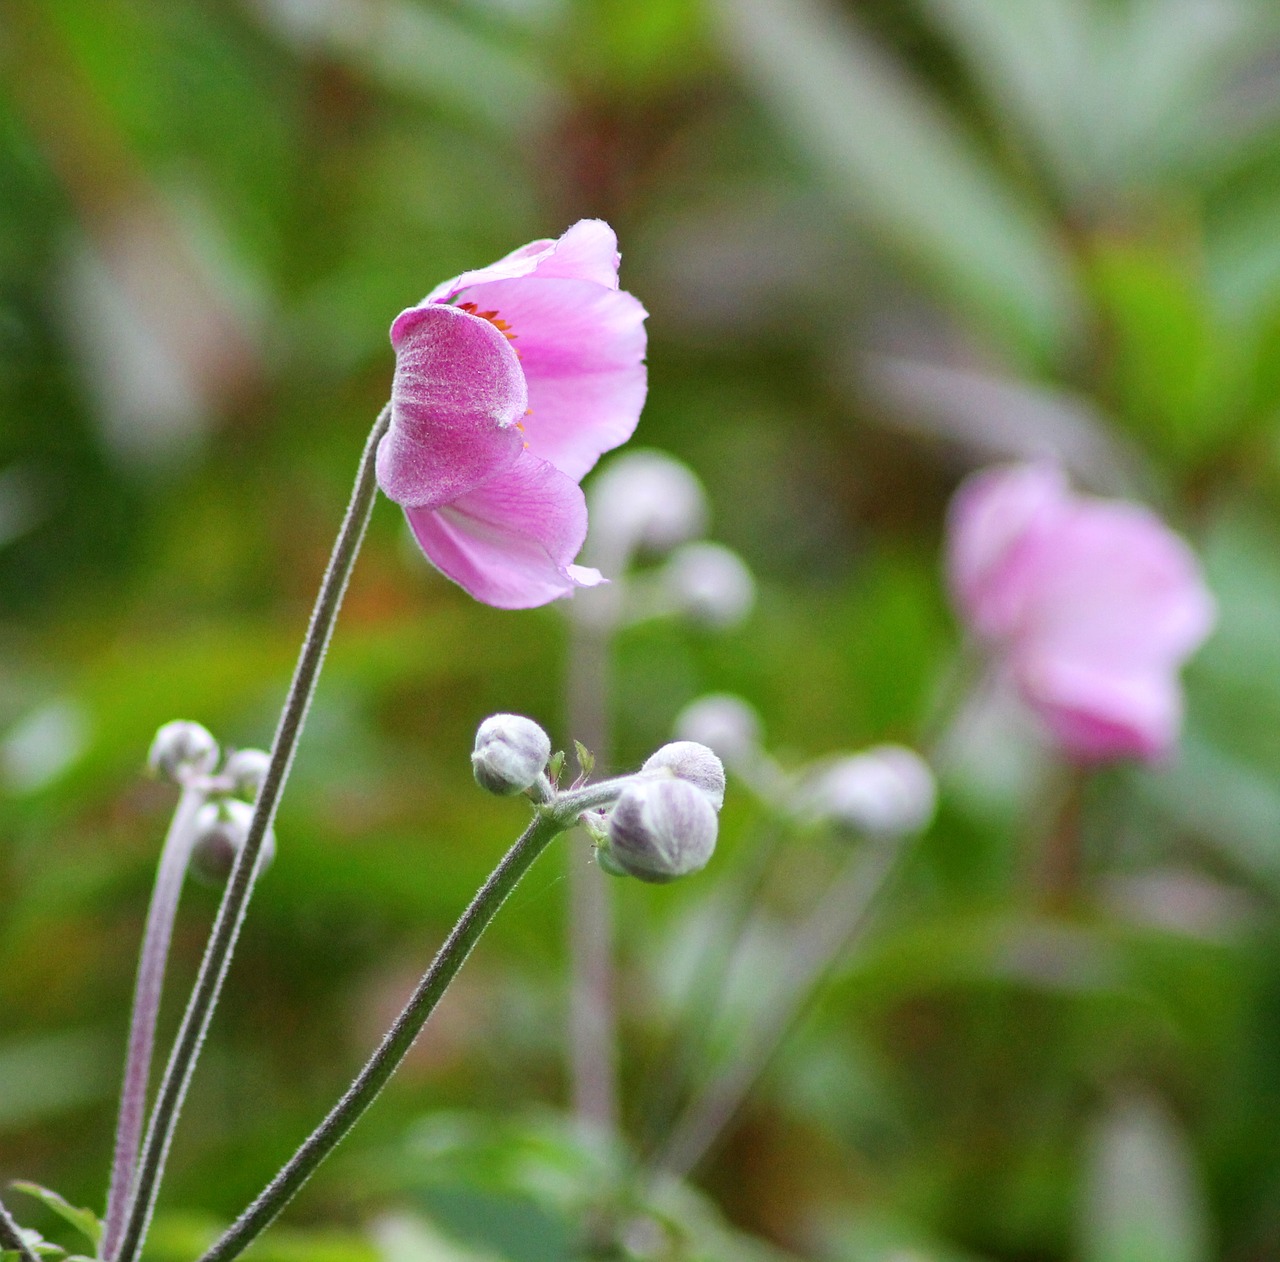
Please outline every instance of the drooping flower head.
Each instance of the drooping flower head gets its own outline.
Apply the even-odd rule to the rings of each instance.
[[[1083,763],[1123,758],[1160,759],[1176,745],[1183,712],[1179,668],[1211,632],[1216,609],[1192,550],[1147,508],[1128,502],[1077,495],[1056,465],[1038,464],[991,469],[972,476],[958,490],[949,512],[947,566],[953,598],[972,631],[995,653],[1020,695],[1068,756]]]
[[[617,285],[619,257],[614,231],[600,220],[582,220],[557,239],[532,242],[493,264],[446,281],[394,321],[390,337],[396,354],[391,423],[377,454],[378,481],[385,493],[402,506],[418,542],[434,565],[478,600],[504,609],[537,606],[603,580],[597,571],[572,564],[586,537],[588,511],[578,483],[604,452],[626,441],[635,428],[646,393],[644,307]]]

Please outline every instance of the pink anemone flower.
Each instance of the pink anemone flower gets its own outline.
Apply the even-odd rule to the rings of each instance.
[[[377,477],[384,492],[403,507],[414,535],[432,564],[478,600],[502,608],[530,608],[604,581],[598,571],[573,564],[587,533],[587,510],[579,482],[603,453],[627,440],[635,428],[646,394],[644,307],[617,284],[619,257],[614,231],[600,220],[581,220],[556,240],[533,241],[490,266],[461,274],[437,287],[419,304],[401,313],[390,328],[396,363],[391,395],[391,422],[377,453]]]
[[[1034,464],[981,471],[962,484],[951,505],[948,522],[947,569],[954,600],[973,633],[989,647],[1021,697],[1067,756],[1083,764],[1130,757],[1154,762],[1175,747],[1183,715],[1179,668],[1207,637],[1216,619],[1215,604],[1191,548],[1149,510],[1136,504],[1074,494],[1057,466]]]

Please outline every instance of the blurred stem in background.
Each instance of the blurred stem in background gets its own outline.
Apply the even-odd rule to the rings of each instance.
[[[615,1134],[618,1120],[616,1022],[614,1008],[612,899],[604,873],[579,843],[568,847],[569,881],[569,1052],[573,1111],[585,1135],[608,1139]],[[611,615],[617,594],[609,591],[603,601],[575,598],[570,607],[570,632],[566,708],[571,736],[582,743],[605,769],[610,765],[611,670],[610,657],[615,620]]]
[[[720,1138],[833,965],[866,928],[874,906],[890,882],[908,845],[905,838],[866,840],[794,935],[794,948],[783,963],[772,996],[727,1064],[716,1072],[671,1129],[652,1161],[652,1170],[684,1177],[694,1170]]]
[[[375,461],[378,445],[390,422],[391,408],[389,402],[381,411],[366,441],[351,497],[320,588],[273,743],[270,760],[256,803],[246,839],[230,876],[150,1119],[117,1258],[122,1262],[135,1262],[145,1238],[178,1116],[232,956],[258,870],[258,858],[284,788],[342,601],[377,495]]]

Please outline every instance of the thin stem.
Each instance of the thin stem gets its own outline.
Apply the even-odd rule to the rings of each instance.
[[[819,984],[844,949],[865,928],[872,905],[887,884],[903,848],[900,842],[869,843],[850,862],[801,927],[770,1006],[766,1007],[752,1032],[740,1045],[737,1055],[718,1073],[680,1119],[654,1161],[654,1168],[684,1177],[702,1160],[737,1112]]]
[[[652,1059],[658,1071],[649,1073],[648,1101],[643,1109],[647,1146],[656,1144],[660,1135],[668,1131],[694,1076],[694,1070],[708,1048],[727,980],[770,866],[784,834],[780,822],[772,819],[764,830],[750,839],[733,874],[721,877],[722,894],[719,914],[709,918],[709,941],[699,953],[693,978],[680,1005],[680,1015],[661,1052]]]
[[[616,1132],[618,1115],[613,953],[612,899],[605,874],[585,854],[582,846],[569,846],[569,1049],[572,1107],[580,1128],[595,1137],[609,1138]],[[569,660],[567,709],[572,734],[593,752],[601,766],[609,763],[609,643],[613,622],[612,618],[593,619],[588,608],[592,594],[584,592],[580,612],[575,601]]]
[[[284,787],[345,590],[370,517],[377,490],[375,467],[376,448],[390,421],[389,404],[382,411],[367,440],[348,507],[319,592],[272,747],[271,756],[245,841],[237,858],[215,920],[199,973],[172,1051],[149,1122],[120,1248],[112,1262],[136,1262],[153,1211],[159,1184],[177,1120],[234,949],[258,869],[258,856]]]
[[[393,1026],[342,1098],[249,1207],[198,1262],[225,1262],[239,1254],[264,1230],[369,1107],[404,1058],[469,953],[512,890],[553,837],[565,829],[565,823],[552,812],[539,812],[523,835],[512,846],[456,924]]]
[[[38,1262],[36,1256],[26,1243],[16,1222],[2,1202],[0,1202],[0,1247],[17,1252],[20,1256],[22,1262]]]
[[[155,1034],[172,934],[192,847],[195,816],[206,799],[203,785],[198,781],[184,784],[162,849],[144,931],[133,998],[125,1072],[120,1101],[102,1247],[104,1257],[113,1257],[125,1225],[126,1200],[136,1169],[143,1130]]]

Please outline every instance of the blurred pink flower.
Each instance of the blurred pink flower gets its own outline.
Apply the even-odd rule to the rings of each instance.
[[[1180,729],[1183,698],[1177,672],[1210,633],[1217,612],[1192,550],[1148,509],[1133,503],[1076,495],[1056,466],[1039,464],[997,468],[977,473],[960,487],[949,510],[947,567],[954,600],[970,627],[995,653],[1019,693],[1068,756],[1084,763],[1124,758],[1159,759],[1173,749]]]
[[[504,609],[533,607],[603,581],[598,571],[572,564],[586,537],[587,509],[578,483],[604,452],[624,442],[635,428],[646,393],[644,307],[618,286],[617,238],[609,226],[600,220],[581,220],[556,239],[532,242],[488,267],[462,274],[438,286],[417,306],[400,313],[390,331],[396,355],[391,422],[377,453],[377,477],[384,492],[403,507],[418,542],[434,565],[478,600]]]

